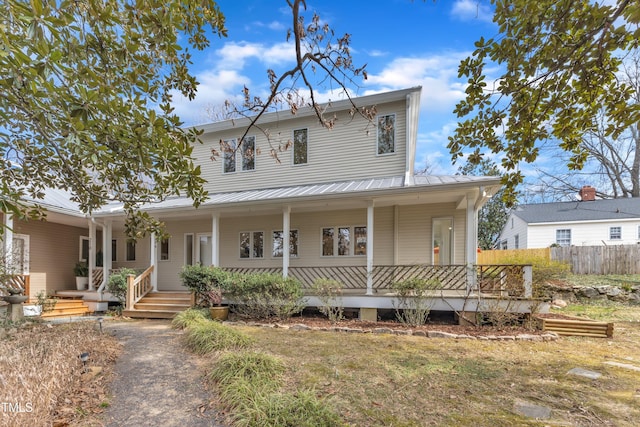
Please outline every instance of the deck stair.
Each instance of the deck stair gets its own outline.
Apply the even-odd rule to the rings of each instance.
[[[124,310],[123,315],[128,317],[137,318],[172,318],[178,313],[187,309],[191,306],[191,294],[187,292],[179,292],[159,291],[157,292],[151,292],[146,295],[138,302],[134,306],[134,310]]]
[[[83,316],[89,313],[89,307],[82,299],[68,298],[55,298],[55,304],[52,310],[42,313],[40,317],[45,319],[65,317],[70,317]]]

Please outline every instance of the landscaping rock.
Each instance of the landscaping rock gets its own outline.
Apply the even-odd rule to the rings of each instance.
[[[567,374],[572,375],[580,376],[595,380],[596,379],[600,378],[602,374],[592,371],[581,368],[573,368],[567,372]]]
[[[456,334],[439,331],[428,331],[426,335],[430,338],[456,338],[457,336]]]
[[[393,329],[389,328],[374,328],[373,331],[373,333],[384,334],[393,334]]]
[[[578,290],[577,294],[582,297],[589,298],[597,298],[600,296],[600,292],[596,289],[591,287],[579,287]]]
[[[515,412],[526,417],[536,419],[546,419],[550,418],[551,414],[551,409],[547,407],[534,404],[529,402],[523,401],[519,401],[515,403],[514,408]]]
[[[516,340],[521,341],[534,341],[539,342],[543,341],[543,340],[542,336],[538,335],[528,334],[521,334],[517,336],[516,335]]]
[[[551,302],[552,308],[560,309],[558,308],[564,308],[568,305],[567,302],[561,299],[556,299]]]
[[[295,324],[289,327],[290,330],[309,330],[312,328],[308,326],[303,324]]]

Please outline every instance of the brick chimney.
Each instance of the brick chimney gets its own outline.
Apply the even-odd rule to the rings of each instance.
[[[582,201],[593,201],[595,200],[596,190],[595,188],[588,185],[584,185],[579,191],[579,197],[580,195]]]

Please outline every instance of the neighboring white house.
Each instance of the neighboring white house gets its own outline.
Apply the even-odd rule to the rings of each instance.
[[[586,185],[580,192],[581,200],[575,201],[521,205],[512,211],[500,235],[499,249],[519,249],[548,247],[552,245],[571,246],[627,245],[640,243],[640,198],[608,199],[595,199],[595,189]]]

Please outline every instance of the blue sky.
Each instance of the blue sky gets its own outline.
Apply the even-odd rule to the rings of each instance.
[[[473,51],[475,42],[480,36],[493,37],[497,32],[487,0],[389,0],[382,2],[343,0],[308,0],[305,16],[310,18],[314,11],[340,36],[346,33],[351,34],[351,47],[356,67],[367,64],[368,80],[358,79],[360,88],[352,88],[357,96],[417,86],[423,87],[416,167],[421,169],[427,162],[435,174],[452,174],[458,169],[451,166],[450,157],[446,148],[447,138],[455,129],[456,118],[453,112],[456,102],[464,96],[464,81],[457,79],[458,63]],[[285,0],[223,0],[217,1],[227,20],[228,38],[213,37],[210,49],[196,54],[192,68],[200,83],[196,99],[190,102],[176,97],[173,102],[176,110],[187,126],[212,121],[206,110],[219,110],[226,99],[238,99],[244,85],[250,88],[253,94],[264,95],[268,88],[266,70],[271,67],[277,72],[292,66],[294,57],[293,44],[286,42],[287,29],[292,27],[291,13]],[[322,100],[337,99],[328,87],[318,87]]]

